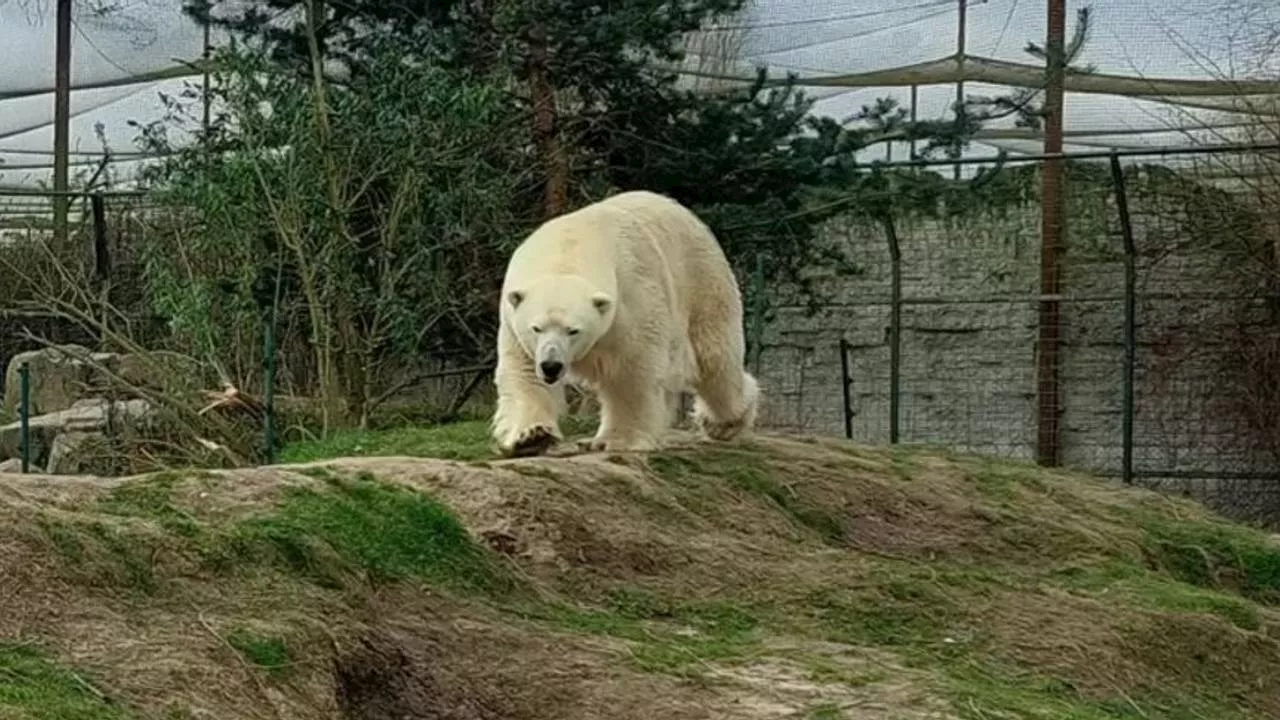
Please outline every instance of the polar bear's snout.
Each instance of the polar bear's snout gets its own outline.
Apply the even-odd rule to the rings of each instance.
[[[542,380],[549,385],[555,384],[563,372],[564,368],[564,364],[556,360],[544,360],[539,365],[539,370]]]
[[[571,355],[570,340],[566,335],[557,328],[543,328],[543,332],[539,338],[535,355],[536,361],[536,373],[543,382],[548,385],[554,385],[565,375],[566,365],[566,359]]]

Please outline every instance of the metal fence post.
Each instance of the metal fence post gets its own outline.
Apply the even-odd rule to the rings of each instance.
[[[890,444],[897,444],[900,438],[901,348],[901,310],[902,306],[901,287],[901,258],[899,240],[891,211],[885,214],[882,220],[889,249],[891,264],[891,287],[889,341],[890,347],[890,399],[889,438]]]
[[[764,324],[764,280],[763,259],[761,253],[757,252],[755,256],[755,263],[752,280],[753,287],[752,291],[751,362],[753,374],[758,377],[761,371],[762,343]]]
[[[851,398],[851,388],[853,380],[850,373],[848,355],[849,345],[845,338],[841,337],[838,345],[840,357],[842,380],[843,415],[844,429],[846,439],[853,439],[852,421],[854,415]]]
[[[1113,154],[1110,159],[1111,173],[1124,249],[1124,366],[1122,392],[1122,478],[1125,483],[1132,483],[1134,472],[1133,463],[1135,404],[1136,330],[1136,251],[1123,171],[1118,154]]]
[[[263,394],[264,416],[264,453],[267,464],[274,464],[276,457],[276,446],[275,405],[274,400],[276,365],[276,348],[275,325],[276,321],[275,302],[264,324],[264,383]]]
[[[106,225],[105,200],[101,193],[94,193],[90,197],[93,225],[94,255],[95,277],[101,283],[105,284],[110,275],[110,255]]]
[[[110,334],[109,323],[112,316],[110,298],[111,286],[110,281],[111,265],[104,197],[101,193],[94,193],[89,197],[91,209],[93,226],[94,276],[98,292],[102,324],[99,333],[100,350],[106,351]]]
[[[19,410],[20,418],[19,436],[20,444],[21,470],[25,475],[30,469],[30,429],[29,425],[30,415],[30,365],[24,362],[19,368],[20,390]]]

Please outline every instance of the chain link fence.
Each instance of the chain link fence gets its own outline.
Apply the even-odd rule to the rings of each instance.
[[[1039,184],[1043,160],[1011,163],[1002,171],[1022,180],[1006,204],[928,217],[900,213],[880,222],[850,219],[831,224],[830,235],[862,269],[855,277],[826,279],[819,308],[774,303],[761,346],[761,379],[768,398],[762,421],[774,429],[802,433],[839,434],[867,443],[920,443],[1089,471],[1195,496],[1239,518],[1280,523],[1280,305],[1276,221],[1280,187],[1265,171],[1276,160],[1275,148],[1187,153],[1158,162],[1103,153],[1066,160],[1065,227],[1054,255],[1059,293],[1041,294],[1044,269]],[[1041,357],[1049,338],[1053,358]]]

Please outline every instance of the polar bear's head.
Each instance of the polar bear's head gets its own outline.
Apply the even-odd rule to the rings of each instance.
[[[509,311],[508,322],[526,353],[532,358],[539,378],[549,385],[560,381],[568,367],[585,356],[611,327],[615,316],[615,302],[607,293],[601,292],[581,277],[570,275],[546,277],[533,283],[507,291],[504,299]]]

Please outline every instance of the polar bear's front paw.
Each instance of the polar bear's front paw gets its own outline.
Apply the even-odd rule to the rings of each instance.
[[[550,425],[535,425],[519,431],[514,440],[504,444],[503,448],[504,454],[514,457],[525,457],[539,455],[547,451],[559,441],[559,436],[554,427]]]

